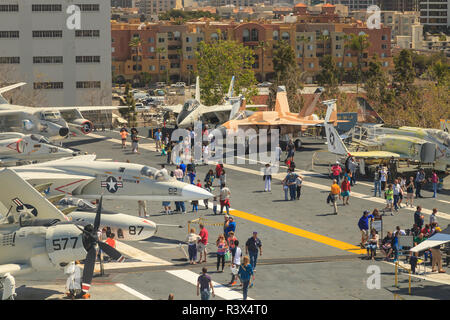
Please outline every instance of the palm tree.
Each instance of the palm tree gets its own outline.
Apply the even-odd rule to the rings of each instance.
[[[161,58],[161,54],[165,52],[167,50],[163,47],[160,47],[156,49],[156,53],[158,54],[158,81],[160,81],[160,70]]]
[[[319,35],[317,38],[318,40],[322,40],[323,42],[323,53],[322,57],[325,56],[325,45],[326,41],[330,39],[330,36],[329,35],[324,33],[324,34]]]
[[[182,70],[183,64],[182,66],[183,60],[183,51],[180,47],[180,49],[177,49],[176,51],[179,57],[180,61],[180,65],[179,80],[181,83],[182,79]]]
[[[357,53],[357,94],[358,96],[359,88],[359,84],[361,76],[362,71],[361,60],[364,52],[370,45],[371,44],[367,41],[368,37],[366,34],[354,35],[356,34],[351,34],[351,39],[350,43],[349,48]]]
[[[129,42],[128,46],[132,48],[132,52],[135,51],[135,71],[137,74],[138,70],[138,65],[139,53],[142,46],[142,45],[141,41],[139,37],[133,37]]]
[[[308,43],[310,42],[309,37],[303,35],[299,37],[296,39],[300,42],[302,42],[302,72],[306,71],[305,70],[304,62],[305,50],[306,43]]]
[[[268,44],[268,43],[264,41],[260,41],[256,47],[256,48],[261,50],[261,67],[262,81],[265,81],[264,70],[264,55],[266,48],[267,50]]]
[[[342,85],[344,76],[345,74],[345,60],[346,50],[349,46],[348,40],[349,41],[351,37],[349,35],[345,34],[342,36],[343,42],[343,49],[344,49],[343,53],[341,70],[340,85]]]

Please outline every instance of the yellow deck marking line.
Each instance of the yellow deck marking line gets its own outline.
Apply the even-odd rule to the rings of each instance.
[[[341,241],[325,236],[320,235],[315,233],[291,226],[272,220],[258,216],[238,210],[230,208],[230,214],[237,217],[261,224],[279,230],[289,233],[330,246],[349,252],[357,254],[362,254],[366,253],[366,250],[348,243]]]

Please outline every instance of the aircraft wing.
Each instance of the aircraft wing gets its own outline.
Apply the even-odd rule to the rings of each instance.
[[[0,277],[6,275],[4,274],[9,273],[12,275],[18,274],[20,273],[24,273],[32,270],[31,266],[26,264],[2,264],[4,265],[0,265]]]
[[[93,111],[112,110],[116,110],[122,108],[128,108],[128,106],[72,106],[70,107],[56,107],[46,108],[46,110],[55,110],[64,111],[77,110],[81,112],[84,111]]]
[[[428,239],[411,249],[412,252],[417,252],[429,249],[430,248],[450,242],[450,225],[448,225],[446,229],[445,229],[440,232],[436,233]]]
[[[22,82],[18,83],[8,86],[0,88],[0,94],[4,93],[5,92],[12,90],[18,87],[22,86],[26,84],[25,82]]]
[[[353,152],[349,151],[348,153],[352,156],[354,157],[361,158],[371,158],[375,159],[386,158],[392,158],[390,157],[398,158],[402,157],[400,154],[387,151],[375,151],[357,152]]]
[[[11,169],[5,169],[0,172],[0,179],[4,185],[9,187],[4,188],[0,194],[0,200],[6,208],[11,208],[11,212],[18,215],[23,212],[30,213],[40,219],[58,219],[62,221],[66,220],[66,217],[52,204],[46,199],[33,187],[13,170]]]
[[[202,116],[203,115],[211,114],[211,113],[215,114],[219,112],[230,112],[232,109],[232,105],[213,105],[215,106],[210,106],[206,108],[206,110],[202,112]]]
[[[165,111],[170,111],[176,114],[178,114],[182,111],[182,107],[183,107],[180,103],[179,105],[165,106],[161,106],[160,108]]]

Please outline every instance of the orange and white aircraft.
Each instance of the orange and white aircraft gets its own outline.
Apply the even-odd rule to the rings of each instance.
[[[246,107],[244,100],[238,110],[231,113],[233,118],[218,128],[221,134],[234,132],[239,129],[246,130],[250,128],[254,129],[258,133],[259,129],[267,129],[269,133],[271,129],[279,129],[280,140],[285,140],[293,139],[295,144],[296,149],[301,148],[302,143],[300,139],[297,135],[311,126],[319,126],[323,125],[325,120],[321,120],[314,113],[318,101],[322,92],[320,88],[315,92],[314,99],[310,105],[302,110],[298,113],[294,113],[290,112],[286,89],[284,86],[279,86],[277,91],[276,102],[274,111],[257,111],[246,118],[244,111]],[[329,122],[337,124],[337,112],[335,109],[330,116]]]

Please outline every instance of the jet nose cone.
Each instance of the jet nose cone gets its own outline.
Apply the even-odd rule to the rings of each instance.
[[[182,195],[183,199],[188,200],[200,200],[210,198],[214,196],[211,193],[206,190],[196,186],[192,185],[186,185],[182,190]]]
[[[144,227],[143,231],[141,235],[143,239],[146,239],[153,236],[156,232],[157,228],[157,226],[154,222],[147,219],[143,219],[142,222],[142,226]]]

